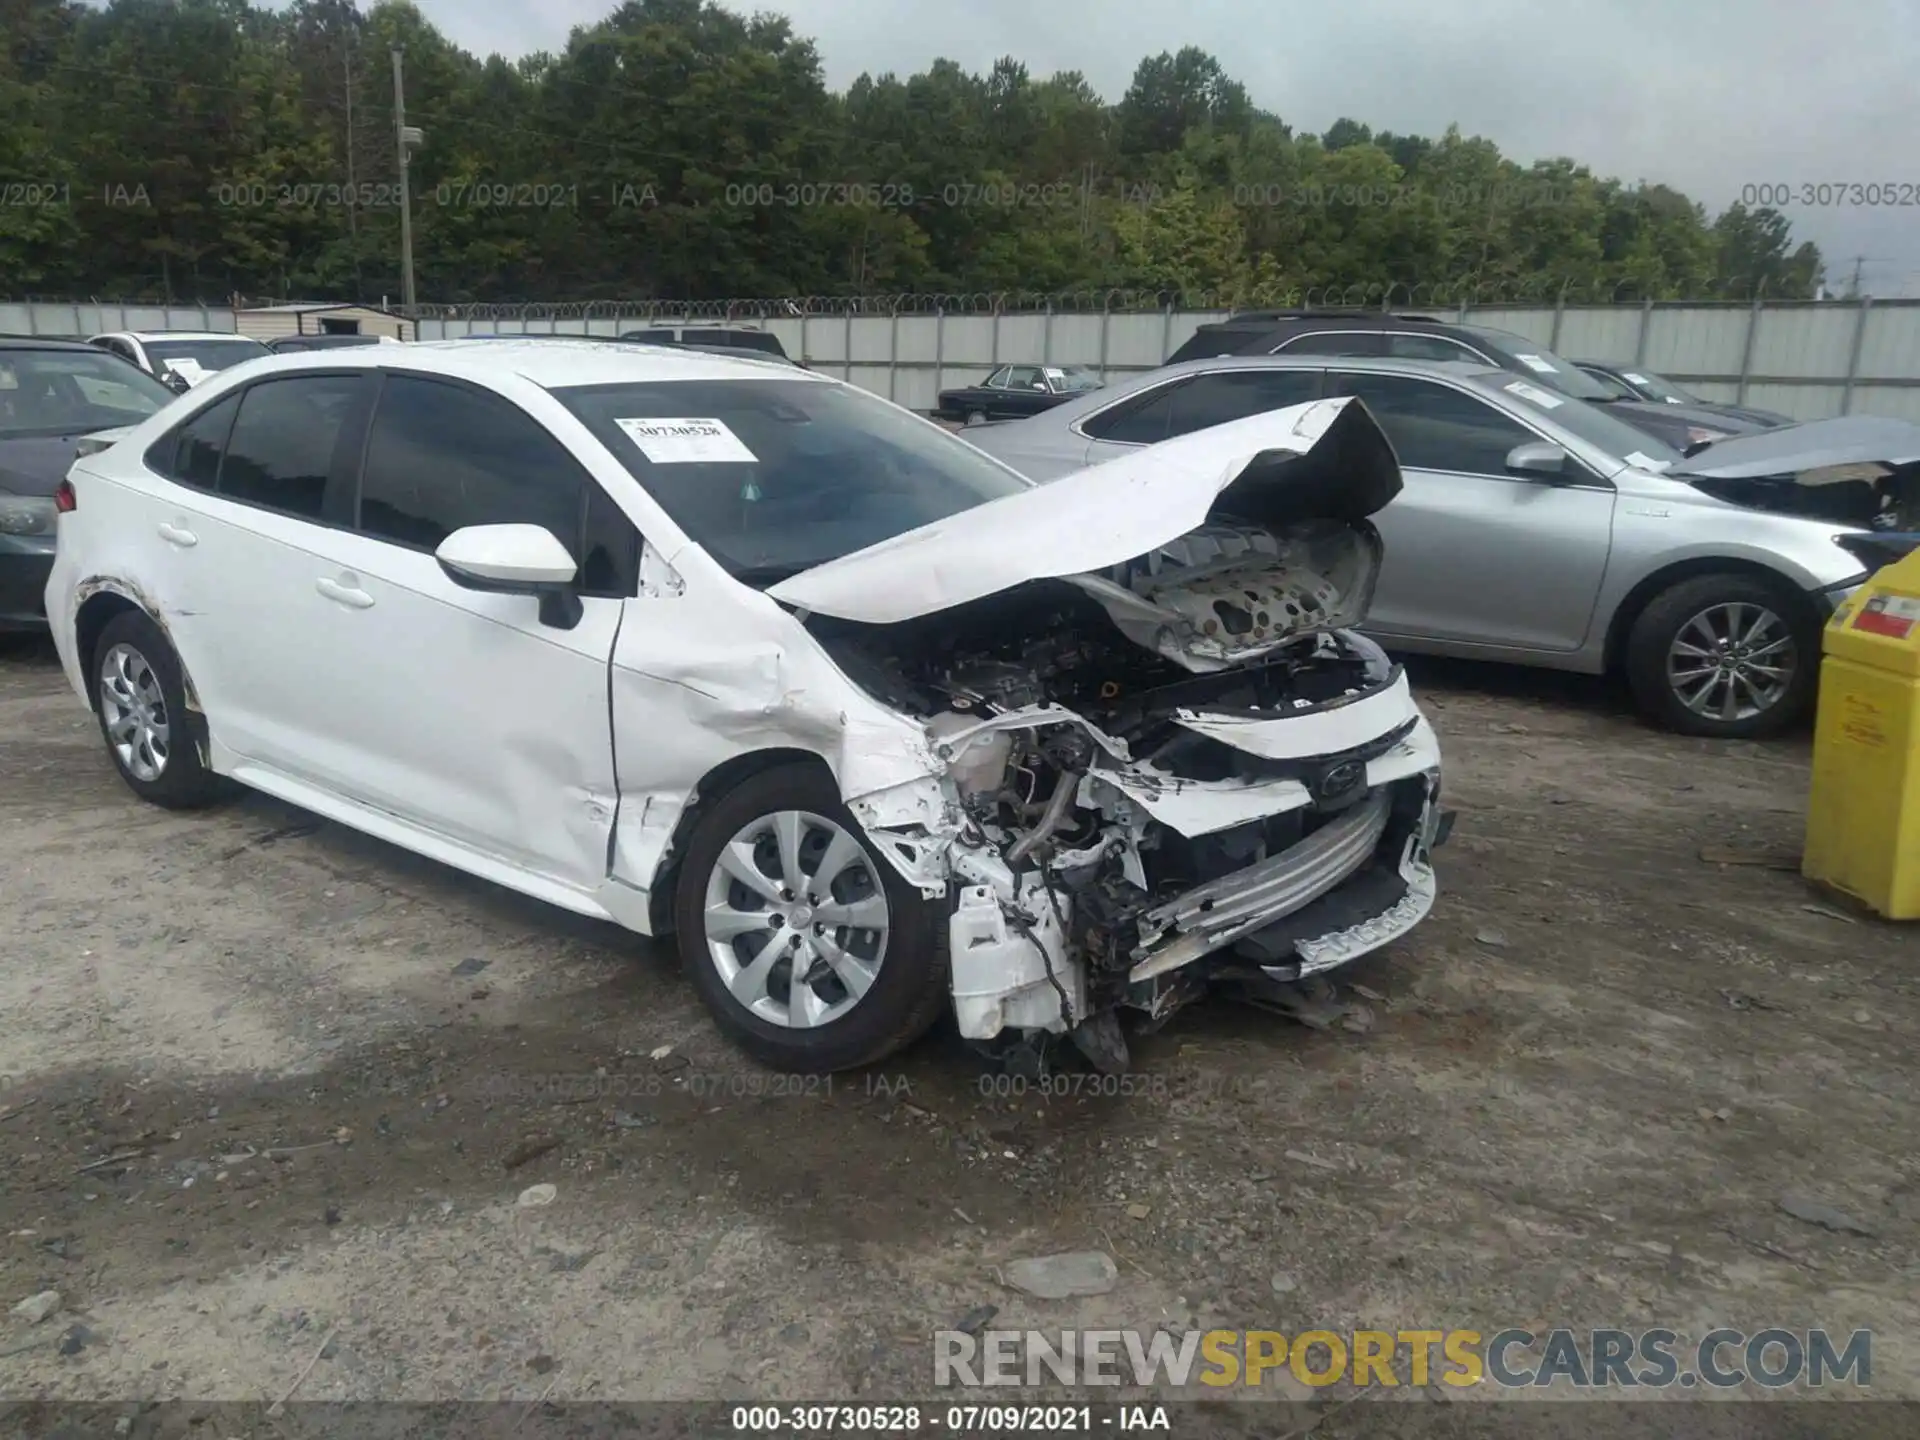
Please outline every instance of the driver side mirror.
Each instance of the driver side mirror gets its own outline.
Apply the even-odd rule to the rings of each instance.
[[[463,588],[490,593],[533,595],[538,598],[540,623],[557,629],[573,629],[583,616],[583,607],[574,586],[578,567],[564,545],[546,528],[529,523],[466,526],[445,537],[434,553],[445,575]]]
[[[1563,483],[1570,475],[1570,456],[1562,446],[1549,441],[1532,441],[1515,447],[1506,455],[1505,465],[1509,473]]]
[[[176,394],[185,394],[191,387],[191,383],[186,376],[176,369],[168,368],[162,378],[162,383]]]

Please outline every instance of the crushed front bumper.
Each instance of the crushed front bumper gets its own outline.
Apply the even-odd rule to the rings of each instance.
[[[1427,772],[1373,790],[1295,844],[1261,862],[1189,890],[1142,913],[1128,984],[1128,1003],[1155,1012],[1165,1009],[1170,995],[1223,968],[1256,969],[1273,981],[1291,981],[1342,965],[1411,931],[1430,911],[1437,893],[1430,855],[1449,833],[1453,816],[1439,807],[1437,774]]]

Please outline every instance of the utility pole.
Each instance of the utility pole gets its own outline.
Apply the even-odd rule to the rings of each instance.
[[[395,46],[391,50],[394,90],[394,112],[396,131],[401,229],[403,306],[411,312],[415,304],[415,293],[409,180],[410,148],[424,139],[421,131],[405,124],[403,78],[403,47]]]
[[[345,92],[346,144],[345,148],[348,191],[348,210],[350,235],[356,243],[353,247],[357,265],[357,189],[355,183],[353,107],[353,87],[351,37],[343,49],[343,65]]]
[[[1851,287],[1851,296],[1857,299],[1861,292],[1862,268],[1865,260],[1865,256],[1855,255],[1854,260],[1854,266]]]

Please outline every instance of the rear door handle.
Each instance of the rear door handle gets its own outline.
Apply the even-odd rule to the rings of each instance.
[[[198,544],[197,536],[190,530],[169,522],[161,522],[158,527],[159,535],[169,543],[182,548],[190,548]]]
[[[323,597],[355,609],[371,608],[375,603],[374,597],[356,585],[345,581],[322,577],[316,581],[316,589]]]

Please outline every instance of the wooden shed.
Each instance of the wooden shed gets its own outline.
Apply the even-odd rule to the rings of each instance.
[[[355,334],[385,336],[401,340],[417,339],[417,325],[390,311],[373,306],[333,302],[313,302],[284,304],[233,311],[237,333],[264,342],[305,334]]]

